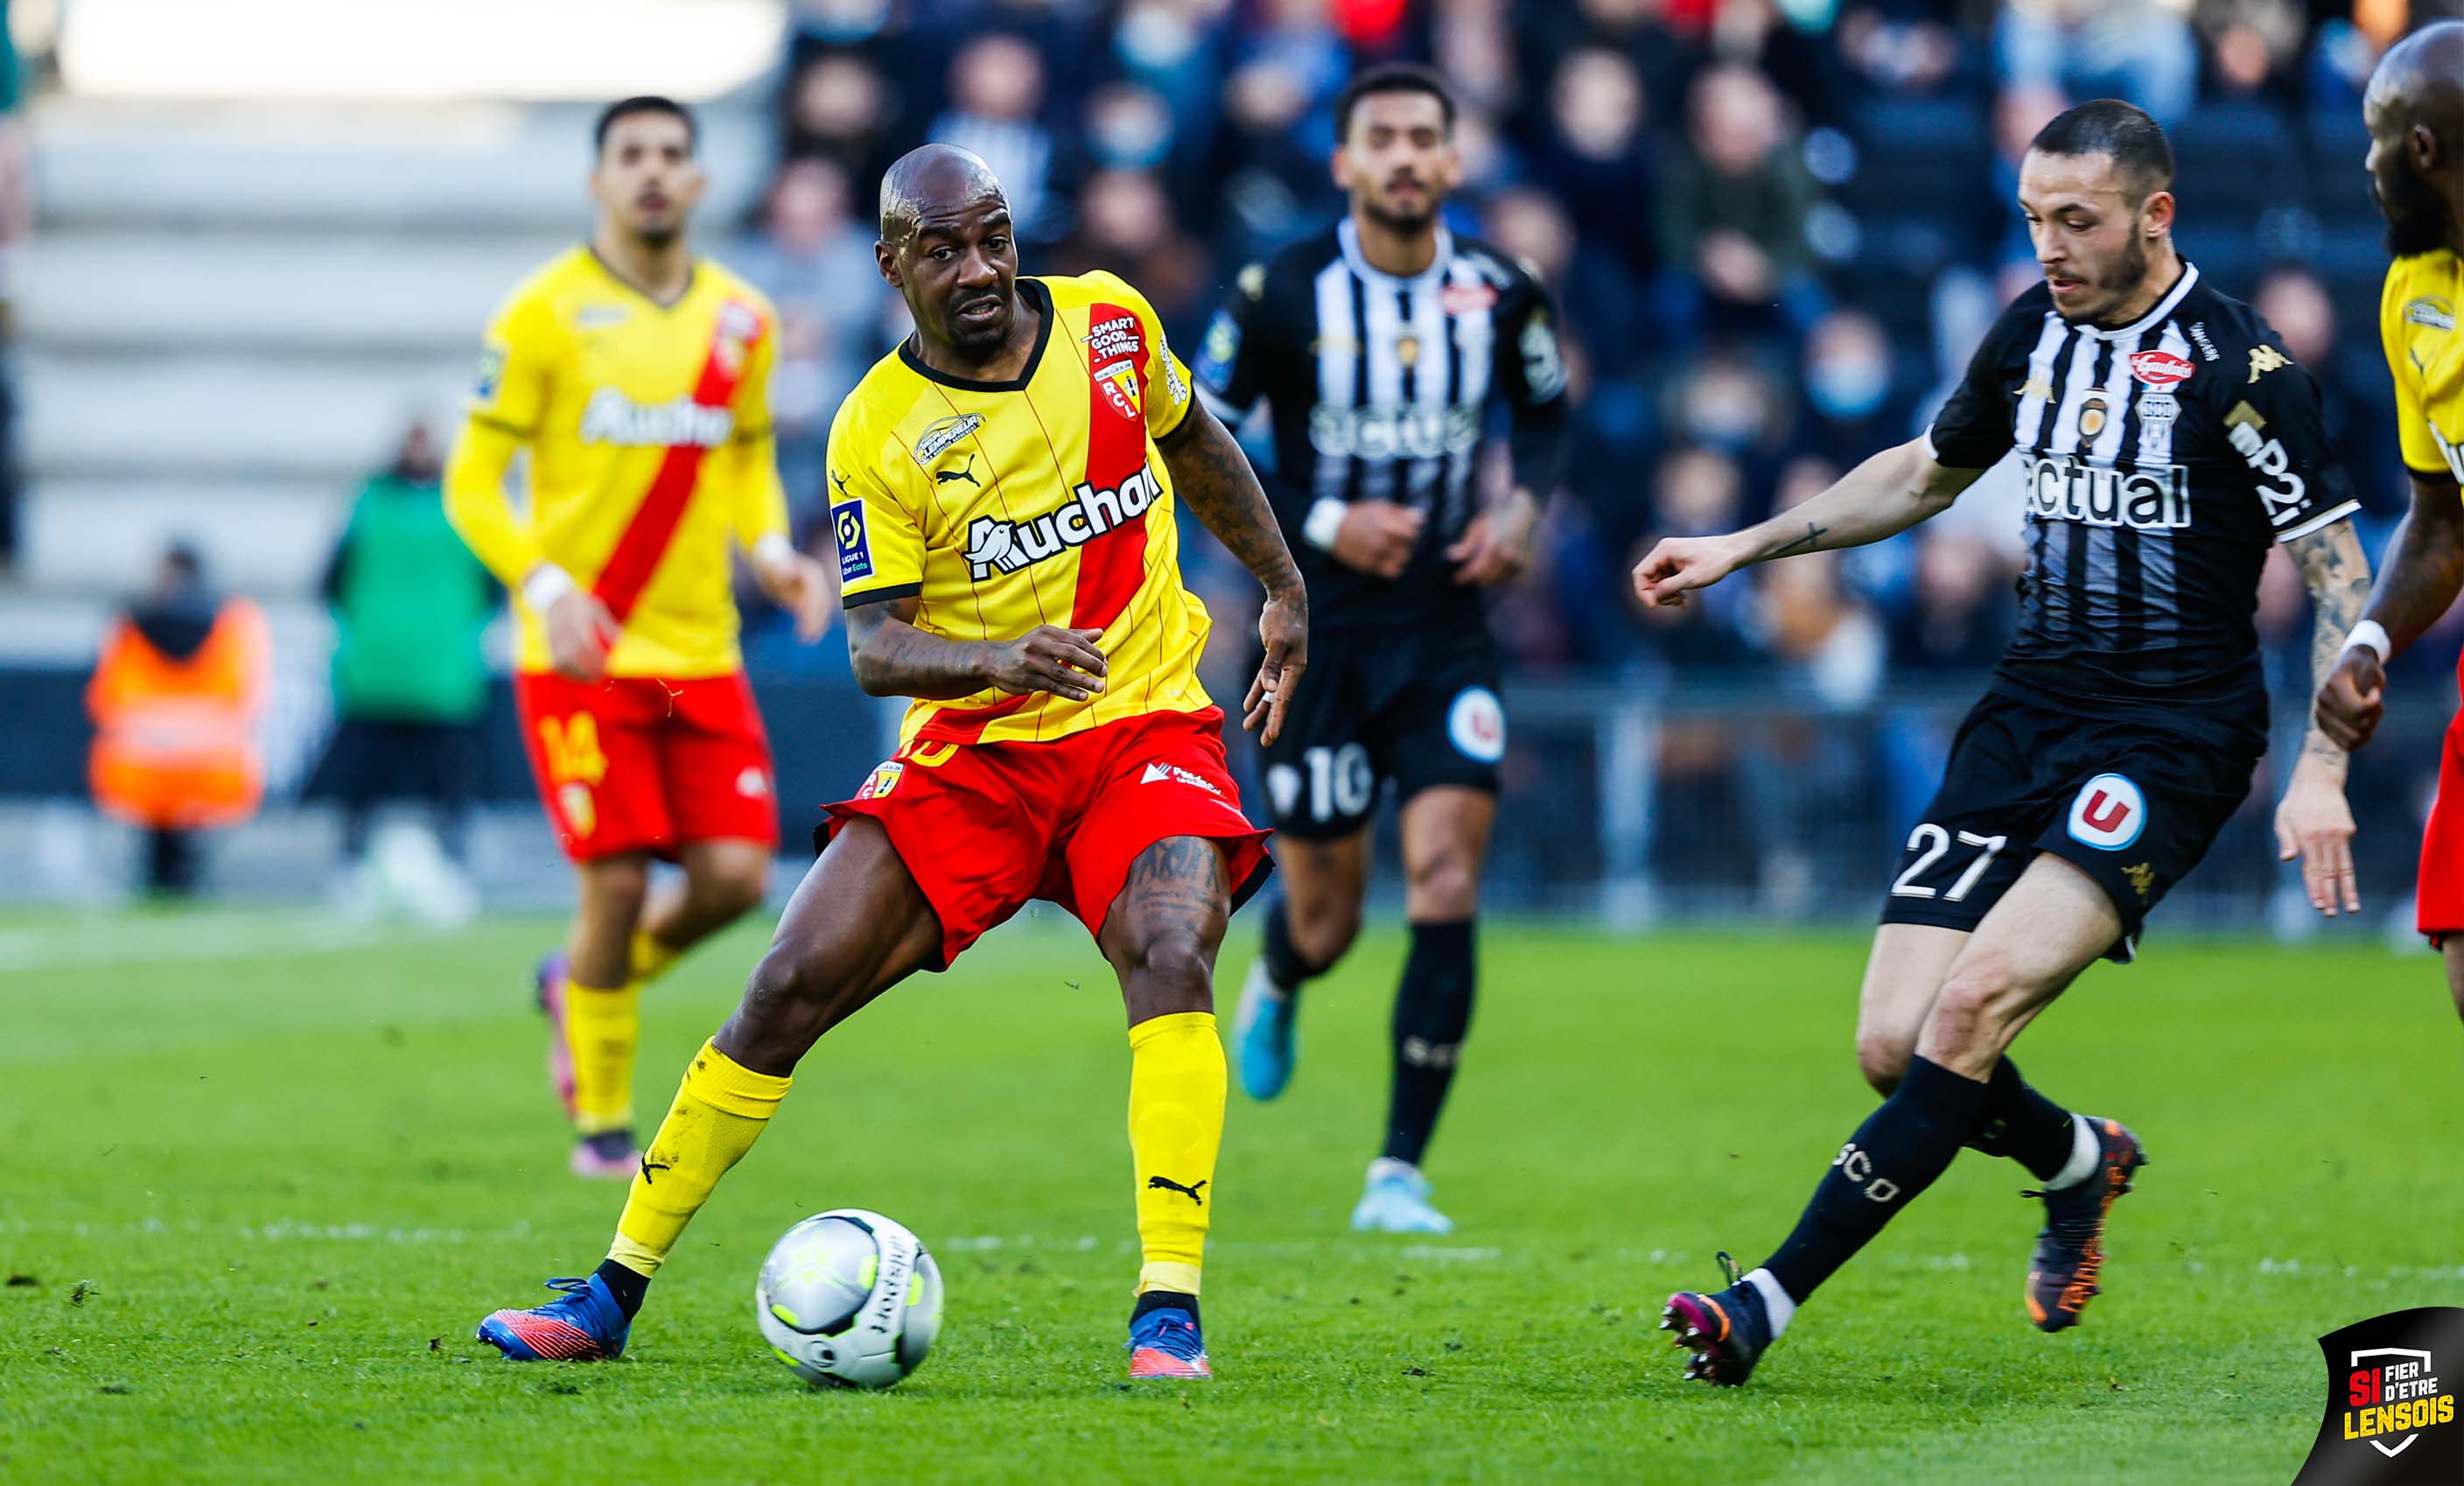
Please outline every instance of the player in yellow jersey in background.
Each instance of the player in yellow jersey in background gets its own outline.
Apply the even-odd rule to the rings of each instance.
[[[687,949],[763,899],[778,835],[770,751],[740,663],[730,547],[745,550],[765,592],[794,613],[805,640],[825,630],[832,584],[825,568],[791,547],[767,402],[777,316],[758,291],[687,247],[686,225],[705,188],[691,114],[668,99],[634,98],[608,106],[595,127],[594,237],[543,265],[512,293],[489,328],[473,403],[445,475],[446,509],[467,543],[511,591],[519,625],[516,690],[524,738],[551,824],[577,869],[581,898],[564,949],[541,962],[537,988],[550,1022],[550,1074],[579,1134],[570,1164],[578,1174],[624,1179],[636,1168],[631,1091],[640,988]],[[504,492],[508,467],[521,450],[529,452],[528,508],[517,514]],[[682,881],[650,889],[651,857],[681,862]]]
[[[828,465],[855,674],[868,692],[914,698],[899,752],[829,815],[827,847],[792,899],[737,1012],[694,1058],[636,1179],[606,1261],[548,1306],[491,1314],[477,1334],[514,1359],[618,1356],[650,1277],[720,1177],[750,1146],[789,1088],[791,1071],[822,1033],[914,971],[939,968],[1031,898],[1055,900],[1084,921],[1119,977],[1130,1025],[1129,1148],[1142,1258],[1130,1329],[1132,1378],[1208,1378],[1197,1299],[1223,1118],[1226,1067],[1213,1014],[1212,967],[1231,912],[1260,885],[1271,865],[1225,765],[1221,718],[1194,675],[1209,622],[1178,573],[1174,505],[1182,500],[1265,587],[1262,665],[1244,706],[1245,725],[1277,735],[1306,657],[1306,593],[1271,510],[1239,446],[1194,397],[1151,306],[1117,277],[1021,278],[1006,196],[981,159],[937,144],[905,156],[883,180],[878,267],[906,299],[917,331],[851,392],[833,427]]]
[[[2367,164],[2387,227],[2390,265],[2382,300],[2381,337],[2394,385],[2401,446],[2412,488],[2412,504],[2391,542],[2367,607],[2316,699],[2317,721],[2332,740],[2349,750],[2365,745],[2384,713],[2385,663],[2433,626],[2464,588],[2464,344],[2456,321],[2464,299],[2464,22],[2443,21],[2415,32],[2383,56],[2365,94],[2365,113],[2372,140]],[[2464,713],[2458,713],[2446,732],[2437,797],[2425,830],[2416,894],[2417,928],[2442,949],[2450,991],[2464,1015]]]

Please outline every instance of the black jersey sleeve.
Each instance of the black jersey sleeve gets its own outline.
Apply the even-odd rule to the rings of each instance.
[[[1501,309],[1494,379],[1508,405],[1510,423],[1508,443],[1514,484],[1545,501],[1558,483],[1568,421],[1565,368],[1557,333],[1555,308],[1544,286],[1527,270],[1520,275]]]
[[[1240,271],[1233,288],[1216,311],[1201,343],[1193,372],[1200,389],[1220,417],[1232,424],[1247,416],[1265,393],[1265,310],[1268,269],[1264,262],[1252,262]]]
[[[2225,436],[2249,468],[2253,492],[2260,500],[2278,543],[2306,536],[2351,516],[2360,507],[2356,492],[2325,434],[2320,388],[2307,370],[2290,358],[2274,331],[2252,316],[2255,330],[2244,361],[2227,361],[2233,374],[2223,397]]]
[[[2020,296],[1991,323],[1962,376],[1925,435],[1937,463],[1947,468],[1981,470],[1995,464],[2013,446],[2015,408],[2025,368],[2026,346],[2042,323],[2048,300],[2041,286]]]

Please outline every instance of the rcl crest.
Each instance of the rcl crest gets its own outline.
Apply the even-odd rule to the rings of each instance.
[[[2076,795],[2067,819],[2069,835],[2086,845],[2108,851],[2124,849],[2138,839],[2145,823],[2145,808],[2143,793],[2133,782],[2117,773],[2101,773],[2089,780]]]
[[[1130,362],[1122,362],[1096,374],[1097,385],[1115,412],[1126,419],[1136,420],[1142,416],[1141,397],[1134,367]]]
[[[2135,353],[2128,359],[2135,379],[2146,387],[2159,390],[2167,390],[2189,379],[2196,369],[2194,364],[2183,357],[2165,350],[2147,350]]]

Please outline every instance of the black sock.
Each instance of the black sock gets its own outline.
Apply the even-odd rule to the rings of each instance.
[[[1765,1265],[1792,1299],[1800,1302],[1870,1240],[1904,1207],[1944,1172],[1979,1121],[1988,1085],[1960,1076],[1922,1056],[1914,1057],[1895,1093],[1866,1119],[1822,1178],[1794,1230]]]
[[[603,1260],[594,1273],[606,1286],[628,1320],[638,1313],[645,1297],[649,1278],[611,1258]]]
[[[1967,1144],[1986,1154],[2016,1160],[2040,1181],[2051,1180],[2067,1163],[2075,1146],[2075,1124],[2072,1115],[2027,1084],[2013,1061],[2006,1056],[1997,1063],[1988,1083],[1980,1127]]]
[[[1471,1013],[1474,992],[1474,923],[1469,920],[1411,925],[1411,943],[1391,1024],[1394,1048],[1393,1089],[1384,1157],[1418,1165],[1430,1139],[1451,1081]]]
[[[1288,995],[1295,995],[1302,985],[1323,972],[1326,966],[1312,964],[1301,955],[1291,941],[1287,903],[1279,896],[1265,916],[1263,957],[1270,978]]]
[[[1194,1295],[1183,1293],[1158,1290],[1140,1294],[1136,1298],[1131,1319],[1132,1325],[1149,1312],[1163,1309],[1177,1309],[1186,1311],[1194,1323],[1200,1324],[1199,1297]]]

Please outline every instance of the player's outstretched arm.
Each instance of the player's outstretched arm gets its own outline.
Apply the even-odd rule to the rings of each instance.
[[[1721,536],[1666,539],[1656,544],[1633,571],[1637,597],[1654,607],[1683,605],[1684,592],[1711,586],[1738,568],[1775,558],[1860,545],[1882,540],[1947,509],[1984,471],[1949,468],[1938,463],[1926,439],[1920,438],[1872,455],[1821,493],[1754,527]]]
[[[2383,566],[2358,626],[2318,690],[2314,714],[2317,727],[2343,749],[2358,749],[2369,741],[2384,712],[2385,662],[2412,643],[2445,613],[2464,588],[2464,492],[2453,479],[2413,472],[2411,477],[2413,503],[2391,539]]]
[[[1158,445],[1177,494],[1212,534],[1258,579],[1267,593],[1259,625],[1265,658],[1244,699],[1243,727],[1260,731],[1262,743],[1271,743],[1280,735],[1291,693],[1306,667],[1308,608],[1305,588],[1258,477],[1230,433],[1202,404],[1193,404],[1181,422]]]
[[[2343,788],[2349,761],[2345,750],[2316,723],[2307,732],[2275,822],[2280,860],[2299,858],[2305,890],[2314,907],[2326,916],[2359,912],[2358,887],[2349,845],[2356,827]],[[2283,543],[2302,573],[2314,610],[2313,668],[2315,681],[2322,688],[2330,683],[2347,636],[2361,617],[2369,594],[2368,560],[2350,520],[2339,520],[2321,529]]]
[[[924,632],[913,625],[919,600],[912,595],[854,606],[847,613],[851,668],[860,686],[869,695],[953,700],[993,688],[1011,694],[1045,692],[1082,701],[1104,690],[1107,660],[1095,644],[1102,631],[1042,625],[1011,641],[958,641]]]

